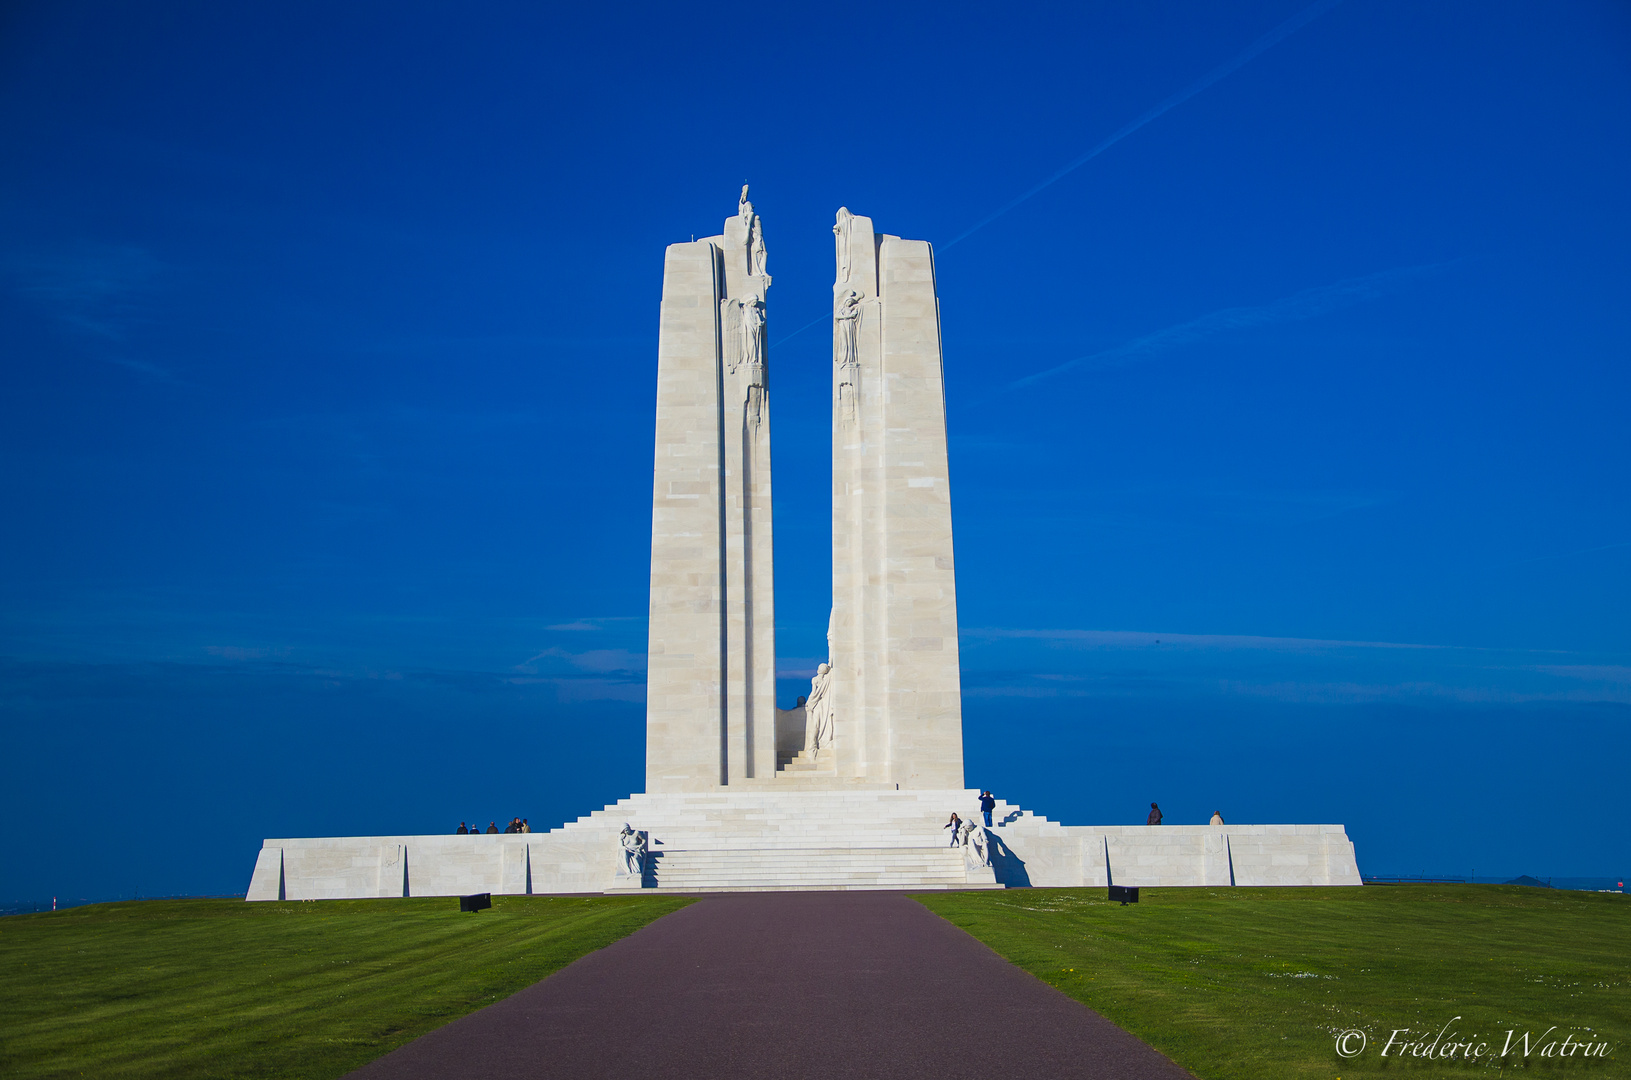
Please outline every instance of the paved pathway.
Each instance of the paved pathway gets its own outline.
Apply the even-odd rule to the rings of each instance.
[[[1011,964],[903,894],[874,892],[711,894],[502,1001],[438,1029],[350,1075],[361,1080],[508,1080],[512,1078],[645,1078],[717,1080],[976,1080],[1057,1080],[1184,1080],[1191,1075],[1121,1029]]]

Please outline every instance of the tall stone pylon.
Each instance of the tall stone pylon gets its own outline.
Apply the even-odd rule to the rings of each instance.
[[[912,788],[960,788],[964,784],[958,634],[941,337],[933,253],[929,243],[876,234],[871,220],[840,208],[834,228],[836,255],[833,326],[832,477],[833,606],[829,631],[830,671],[823,697],[830,719],[833,764],[838,778]]]
[[[765,296],[770,285],[762,223],[743,187],[737,215],[726,221],[723,234],[667,247],[661,305],[652,534],[647,722],[646,785],[647,792],[699,791],[775,775],[775,656],[770,434]]]

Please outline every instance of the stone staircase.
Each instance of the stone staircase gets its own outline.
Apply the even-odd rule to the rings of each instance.
[[[827,751],[825,761],[811,759],[809,750],[801,750],[794,754],[778,754],[777,768],[779,779],[808,775],[819,775],[832,776],[836,774],[833,751]]]
[[[982,876],[967,869],[960,850],[948,847],[820,848],[789,847],[764,849],[728,848],[662,848],[656,855],[653,875],[657,889],[692,892],[901,889],[938,889],[995,886],[994,876],[986,883],[977,879]]]
[[[966,791],[902,791],[874,785],[835,788],[829,775],[818,788],[780,777],[716,792],[635,795],[564,826],[563,832],[595,831],[610,834],[625,822],[648,834],[652,856],[645,891],[720,891],[999,888],[990,867],[967,867],[960,849],[949,847],[950,835],[942,826],[953,809],[965,817],[976,812],[977,793]]]

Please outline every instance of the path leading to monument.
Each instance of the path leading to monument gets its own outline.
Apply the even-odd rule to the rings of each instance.
[[[360,1080],[508,1080],[512,1078],[641,1078],[731,1080],[917,1080],[1056,1080],[1181,1080],[1192,1076],[1122,1029],[1002,959],[976,940],[898,892],[724,894],[708,896],[573,964],[501,1002],[449,1024],[351,1074]]]

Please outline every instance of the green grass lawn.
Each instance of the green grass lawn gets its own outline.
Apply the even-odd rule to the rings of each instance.
[[[53,913],[0,917],[0,1075],[11,1080],[52,1077],[334,1078],[419,1035],[501,998],[689,903],[687,899],[628,897],[494,897],[492,910],[462,915],[456,898],[257,903],[227,900],[149,901],[98,905]]]
[[[1414,1076],[1484,1076],[1516,1069],[1520,1074],[1631,1077],[1631,900],[1623,896],[1498,886],[1369,886],[1360,888],[1210,889],[1143,889],[1139,905],[1110,904],[1102,888],[929,894],[914,898],[1012,961],[1142,1038],[1206,1080],[1287,1080],[1403,1073]],[[1457,1015],[1444,1041],[1493,1043],[1482,1059],[1452,1063],[1381,1053],[1394,1028],[1429,1039]],[[1552,1040],[1565,1034],[1611,1044],[1606,1058],[1541,1058],[1536,1037],[1555,1024]],[[1366,1033],[1367,1049],[1348,1061],[1336,1055],[1336,1034],[1352,1028]],[[1530,1058],[1495,1058],[1511,1030],[1532,1033]]]

